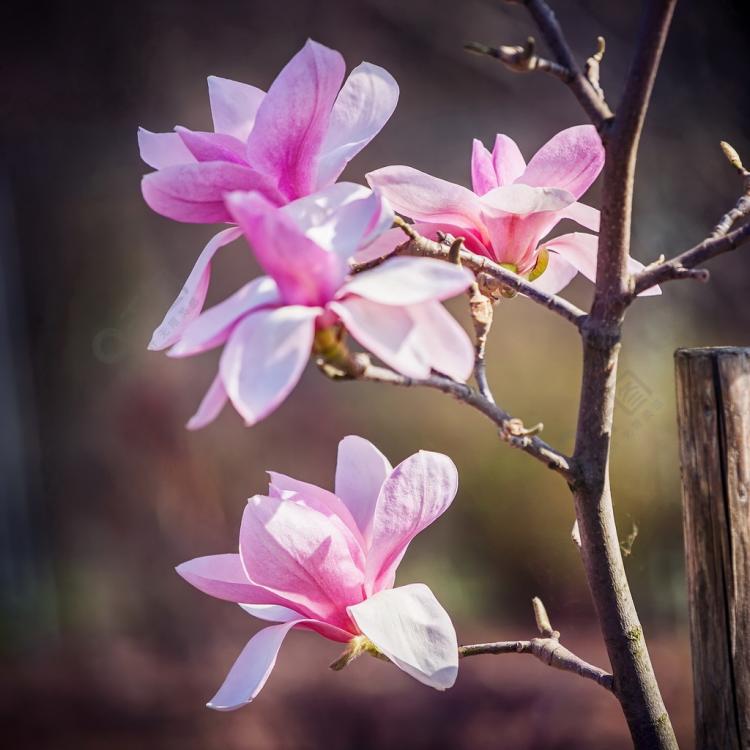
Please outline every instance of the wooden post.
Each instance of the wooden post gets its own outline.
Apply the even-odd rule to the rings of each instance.
[[[675,356],[678,419],[682,476],[684,542],[686,558],[695,699],[696,749],[750,750],[750,348],[721,347],[677,350]]]

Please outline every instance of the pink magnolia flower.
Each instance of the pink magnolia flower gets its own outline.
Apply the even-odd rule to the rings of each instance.
[[[599,227],[599,211],[577,201],[598,176],[604,162],[604,150],[594,126],[585,125],[566,129],[557,134],[538,151],[527,165],[515,142],[507,136],[498,134],[491,155],[479,140],[474,140],[471,167],[473,191],[426,174],[407,166],[393,166],[380,169],[366,175],[370,185],[383,193],[395,210],[415,220],[417,231],[433,239],[441,231],[464,237],[467,248],[530,278],[539,287],[554,293],[566,286],[578,272],[595,281],[598,238],[594,235],[576,232],[549,239],[544,239],[561,220],[570,219],[595,232]],[[403,239],[394,232],[384,235],[363,254],[362,259],[384,255]],[[643,265],[631,258],[628,262],[631,273]],[[657,288],[644,294],[659,294]]]
[[[393,588],[396,570],[411,540],[446,510],[457,492],[457,471],[452,461],[442,454],[420,451],[393,469],[385,456],[366,439],[349,435],[339,445],[334,493],[271,471],[268,495],[250,497],[241,522],[239,553],[196,558],[179,566],[176,571],[196,588],[212,596],[240,604],[251,616],[278,623],[261,630],[247,643],[209,707],[220,710],[232,710],[254,700],[268,679],[285,636],[293,628],[311,629],[331,640],[377,649],[402,670],[424,684],[443,691],[454,684],[458,669],[457,637],[450,618],[426,585],[414,584]]]
[[[334,184],[348,162],[379,132],[394,111],[398,97],[398,85],[386,70],[366,62],[354,69],[342,87],[346,66],[340,53],[309,40],[278,75],[267,93],[253,86],[212,76],[208,78],[209,94],[215,132],[197,132],[178,126],[173,133],[153,133],[140,128],[138,137],[142,159],[157,171],[143,177],[142,194],[152,210],[174,220],[195,223],[233,222],[223,198],[229,191],[257,191],[275,205],[281,205]],[[179,297],[152,338],[150,349],[163,349],[174,343],[187,322],[201,311],[209,281],[210,260],[218,249],[240,236],[238,230],[228,229],[216,235],[206,247]]]
[[[402,257],[365,272],[349,277],[350,257],[393,223],[393,213],[380,196],[363,187],[341,183],[277,209],[258,193],[233,192],[226,198],[229,212],[244,233],[267,276],[253,280],[223,302],[207,310],[189,324],[168,354],[178,357],[190,356],[224,344],[218,374],[188,427],[196,430],[214,419],[229,399],[248,425],[257,423],[281,404],[299,380],[310,354],[316,332],[339,323],[362,345],[399,372],[415,378],[425,377],[434,369],[461,381],[469,377],[473,363],[473,348],[466,333],[439,302],[466,289],[473,277],[469,271],[439,260]]]

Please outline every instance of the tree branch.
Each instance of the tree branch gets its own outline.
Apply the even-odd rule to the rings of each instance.
[[[553,11],[544,0],[522,0],[526,6],[558,64],[568,71],[569,79],[566,83],[600,133],[604,134],[613,116],[612,112],[600,93],[598,82],[598,70],[595,84],[586,76],[574,56]]]
[[[354,380],[389,384],[404,387],[427,387],[446,393],[475,409],[487,417],[497,426],[499,436],[502,440],[532,456],[565,478],[570,485],[574,480],[570,459],[537,436],[544,426],[539,424],[527,429],[521,420],[514,417],[468,385],[436,373],[424,379],[411,378],[384,367],[372,365],[368,354],[357,354],[350,352],[343,339],[344,331],[327,328],[317,332],[313,349],[317,356],[316,363],[323,374],[334,380]]]
[[[583,372],[573,461],[579,481],[573,488],[583,564],[614,675],[615,692],[623,710],[636,749],[676,750],[677,743],[654,673],[624,567],[614,513],[609,476],[609,462],[620,339],[630,281],[625,267],[630,248],[633,187],[637,148],[656,73],[676,0],[648,0],[628,81],[615,119],[604,140],[606,153],[595,295],[591,311],[581,331],[583,340]]]
[[[404,387],[425,387],[441,391],[470,406],[486,416],[497,426],[499,436],[503,441],[537,459],[571,483],[574,479],[569,457],[554,448],[537,436],[544,426],[539,424],[527,429],[521,420],[514,417],[468,385],[453,380],[445,376],[436,374],[423,379],[410,378],[388,369],[366,363],[359,372],[351,375],[353,379],[370,382],[384,383]]]
[[[613,676],[602,669],[583,660],[560,643],[560,633],[551,628],[544,606],[536,596],[532,601],[541,636],[527,640],[507,641],[459,646],[459,657],[465,657],[484,654],[526,653],[532,655],[547,665],[564,671],[568,671],[595,682],[613,693]],[[540,615],[544,618],[541,622]]]
[[[519,275],[485,257],[461,247],[457,255],[461,263],[477,275],[478,282],[482,291],[494,296],[500,294],[504,288],[521,294],[557,314],[580,328],[586,318],[586,313],[573,304],[561,297],[545,292]],[[446,237],[446,242],[437,242],[426,238],[416,232],[410,224],[398,219],[396,224],[409,237],[409,241],[399,246],[391,254],[363,263],[354,265],[351,271],[354,275],[377,266],[389,258],[399,255],[407,255],[450,260],[450,247],[454,238]]]
[[[729,144],[722,142],[721,146],[730,163],[739,173],[743,180],[743,193],[732,208],[721,217],[708,238],[686,251],[667,261],[662,258],[631,278],[631,290],[628,295],[627,302],[631,302],[638,294],[656,285],[667,281],[688,278],[707,281],[709,277],[708,270],[696,267],[719,255],[737,248],[750,239],[750,222],[736,229],[732,229],[736,224],[750,216],[750,171],[745,169],[738,154]]]

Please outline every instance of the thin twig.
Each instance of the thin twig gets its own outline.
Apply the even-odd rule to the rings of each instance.
[[[559,632],[553,629],[541,600],[535,597],[532,601],[538,626],[541,636],[527,640],[505,641],[459,646],[459,657],[489,654],[525,653],[531,654],[544,663],[552,667],[577,674],[582,677],[592,680],[609,691],[614,693],[614,683],[613,676],[604,670],[583,660],[561,644]]]
[[[504,288],[520,293],[537,303],[556,313],[580,328],[586,318],[585,312],[563,298],[556,295],[545,292],[521,276],[483,256],[461,247],[458,257],[461,263],[477,275],[482,291],[492,294],[498,293]],[[409,236],[409,241],[395,248],[392,253],[362,264],[354,264],[351,273],[356,274],[375,267],[386,260],[397,255],[408,255],[449,260],[451,245],[430,240],[418,234],[411,225],[399,220],[396,225]]]
[[[570,70],[552,61],[535,55],[535,41],[533,37],[529,37],[524,45],[512,46],[502,45],[498,47],[491,47],[478,42],[466,42],[464,48],[468,51],[498,59],[510,69],[514,71],[523,73],[536,71],[549,73],[569,85],[572,77]]]
[[[669,260],[663,258],[647,267],[631,278],[631,290],[627,297],[627,302],[631,302],[639,293],[667,281],[690,278],[706,282],[709,277],[709,271],[698,267],[714,257],[735,249],[750,239],[750,222],[733,229],[740,222],[750,217],[750,172],[744,166],[737,152],[727,142],[722,142],[721,147],[730,164],[742,176],[743,192],[733,207],[720,218],[709,236],[700,243]]]
[[[363,381],[383,383],[405,387],[425,387],[441,391],[470,406],[486,416],[497,426],[499,437],[513,447],[520,449],[543,463],[549,468],[563,476],[569,483],[573,481],[573,471],[569,457],[554,448],[536,435],[544,426],[539,424],[527,429],[521,420],[515,418],[468,385],[453,380],[445,376],[435,374],[423,379],[411,378],[383,367],[367,364],[352,378]]]
[[[578,64],[568,44],[554,13],[544,0],[524,0],[524,3],[539,29],[556,62],[571,74],[567,84],[599,132],[603,134],[613,114],[608,105]]]

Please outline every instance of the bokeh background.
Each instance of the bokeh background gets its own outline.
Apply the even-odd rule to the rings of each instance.
[[[458,684],[445,695],[427,690],[387,664],[364,658],[337,675],[325,668],[340,648],[306,632],[290,635],[267,687],[251,708],[220,715],[202,707],[257,624],[237,608],[201,595],[176,576],[172,566],[191,557],[234,549],[244,499],[264,488],[266,468],[331,487],[337,442],[344,434],[357,433],[375,441],[395,463],[421,447],[447,452],[458,465],[462,485],[453,509],[413,543],[398,582],[425,581],[452,613],[462,642],[530,637],[533,626],[530,598],[541,595],[566,642],[592,661],[607,665],[577,554],[569,535],[574,513],[564,483],[528,458],[499,443],[489,423],[441,394],[326,381],[311,365],[301,386],[273,417],[249,431],[231,409],[197,435],[183,429],[213,375],[215,354],[178,362],[144,348],[213,228],[175,224],[150,212],[140,197],[136,126],[164,131],[179,123],[201,130],[211,125],[204,78],[210,73],[266,86],[308,36],[342,51],[350,68],[365,59],[390,69],[401,85],[400,106],[383,132],[349,167],[345,176],[358,182],[369,169],[402,162],[466,185],[472,137],[491,143],[497,131],[514,136],[528,157],[559,129],[584,121],[575,101],[558,82],[542,75],[519,76],[461,50],[463,40],[515,43],[534,32],[521,5],[474,0],[302,0],[133,1],[126,3],[6,3],[2,13],[0,155],[0,720],[9,748],[254,748],[627,748],[627,732],[615,700],[598,688],[523,656],[481,657],[463,662]],[[749,257],[746,250],[713,263],[711,285],[675,284],[633,307],[625,338],[614,440],[613,481],[622,539],[639,531],[626,562],[667,703],[684,747],[690,747],[692,718],[671,352],[678,346],[750,344]],[[746,4],[716,0],[679,6],[642,144],[635,209],[634,255],[645,263],[700,240],[737,195],[739,183],[717,147],[726,138],[750,161],[750,114],[745,57],[750,37]],[[571,327],[520,298],[500,304],[490,342],[489,373],[498,400],[528,424],[543,420],[549,441],[571,450],[580,370],[578,341]],[[601,80],[611,103],[617,102],[638,26],[636,3],[553,2],[581,59],[593,51],[598,33],[608,40]],[[256,270],[246,248],[237,242],[218,256],[209,302],[222,298]],[[566,293],[579,304],[588,304],[591,288],[577,280]],[[451,307],[466,322],[465,301]]]

